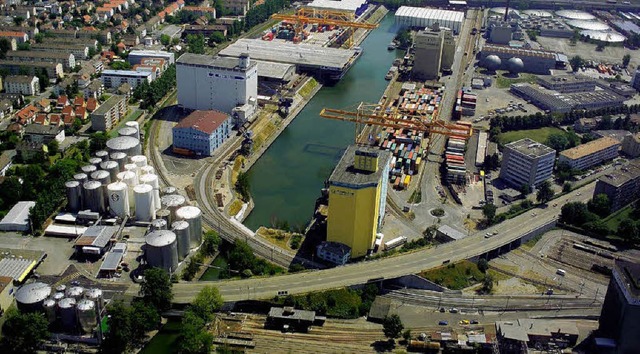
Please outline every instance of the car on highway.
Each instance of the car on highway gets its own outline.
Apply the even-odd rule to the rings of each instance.
[[[465,319],[462,320],[458,322],[460,323],[458,324],[462,325],[466,325],[470,324],[470,321]]]
[[[444,320],[440,320],[438,323],[439,325],[444,326],[448,325],[448,321]]]
[[[488,238],[492,237],[492,233],[488,233],[490,232],[486,233],[484,237],[487,238]]]
[[[452,313],[457,313],[460,311],[456,308],[454,307],[450,309],[449,312]]]

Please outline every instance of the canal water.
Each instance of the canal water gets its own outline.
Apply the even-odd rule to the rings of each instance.
[[[389,13],[361,44],[363,54],[340,82],[331,87],[324,87],[320,90],[249,171],[250,187],[255,206],[245,221],[245,225],[253,230],[263,226],[271,226],[277,221],[286,221],[292,226],[305,226],[312,216],[315,202],[325,181],[340,158],[346,146],[354,142],[354,124],[320,118],[319,113],[323,107],[354,110],[361,101],[375,103],[379,100],[388,84],[384,77],[399,52],[386,50],[396,33],[393,14]]]

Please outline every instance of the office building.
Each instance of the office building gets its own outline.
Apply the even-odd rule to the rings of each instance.
[[[122,84],[127,83],[134,89],[139,85],[145,82],[149,84],[154,76],[154,73],[144,70],[104,70],[101,76],[101,80],[105,88],[119,88]]]
[[[572,169],[579,170],[584,170],[612,159],[618,156],[618,151],[620,147],[620,142],[614,138],[608,137],[603,137],[584,144],[579,145],[573,148],[565,150],[559,153],[559,163],[567,163]]]
[[[640,318],[640,264],[636,263],[632,263],[624,260],[616,260],[612,270],[612,274],[607,291],[599,320],[599,332],[597,336],[612,339],[615,343],[615,353],[628,354],[637,353],[640,346],[640,321],[637,320]]]
[[[500,173],[500,178],[515,188],[519,188],[523,185],[536,186],[551,177],[553,171],[556,153],[554,149],[527,138],[506,144],[503,151],[503,158]]]
[[[21,75],[10,75],[4,78],[4,88],[6,93],[21,94],[27,96],[38,95],[40,91],[39,79],[37,76]]]
[[[583,92],[594,91],[596,86],[596,80],[585,76],[565,75],[560,76],[541,76],[537,77],[538,84],[550,90],[554,90],[563,93]]]
[[[640,190],[640,161],[633,161],[626,165],[617,167],[614,171],[608,173],[598,179],[594,191],[593,197],[602,194],[606,194],[611,204],[610,208],[612,212],[620,209],[638,199]]]
[[[186,155],[209,156],[230,137],[233,124],[232,118],[228,113],[214,110],[196,110],[183,119],[172,129],[173,141],[173,152]]]
[[[92,130],[97,131],[109,131],[113,127],[126,115],[127,109],[127,103],[124,96],[116,95],[112,95],[109,99],[100,105],[96,110],[92,112],[91,116]]]
[[[437,79],[441,71],[447,71],[451,69],[455,52],[455,42],[450,30],[444,29],[440,29],[437,23],[431,28],[417,33],[415,37],[414,47],[415,49],[415,58],[412,73],[413,77],[419,80],[432,80]]]
[[[342,265],[346,264],[349,260],[351,255],[351,249],[347,245],[337,242],[329,242],[323,241],[316,249],[316,256],[320,259],[336,265]]]
[[[329,192],[329,200],[327,224],[327,241],[341,243],[351,248],[351,256],[356,258],[365,256],[374,246],[376,234],[381,226],[385,213],[386,199],[391,153],[353,145],[347,148],[328,180]]]
[[[247,118],[251,117],[256,110],[257,102],[257,84],[258,80],[257,65],[246,55],[239,58],[215,57],[204,55],[185,53],[177,61],[177,70],[178,104],[185,108],[199,110],[218,110],[231,115],[236,115],[240,113]]]
[[[175,57],[174,53],[170,52],[155,50],[132,50],[129,54],[128,61],[131,65],[140,64],[143,58],[155,58],[164,59],[169,65],[175,63]]]
[[[640,134],[636,133],[625,137],[622,142],[622,152],[628,156],[634,158],[640,156]]]

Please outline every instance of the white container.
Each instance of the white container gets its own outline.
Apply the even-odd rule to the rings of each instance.
[[[153,186],[146,184],[140,184],[134,187],[135,201],[135,213],[137,221],[151,222],[155,217],[155,212],[153,200]]]
[[[130,215],[129,199],[128,194],[128,188],[127,184],[121,181],[120,181],[109,184],[107,187],[109,199],[109,206],[112,214],[121,218],[125,218],[126,216]]]
[[[159,186],[159,180],[157,175],[153,174],[144,174],[139,177],[139,182],[151,185],[154,189],[153,192],[154,208],[157,210],[161,208],[161,202]]]

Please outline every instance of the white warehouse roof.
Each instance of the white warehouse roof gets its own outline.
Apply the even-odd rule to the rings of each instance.
[[[395,15],[396,23],[397,23],[403,26],[416,27],[429,27],[437,22],[442,27],[446,27],[451,29],[458,34],[461,29],[464,18],[464,12],[459,11],[443,10],[437,9],[402,6],[396,11]]]
[[[29,231],[29,215],[30,209],[36,205],[36,201],[21,201],[16,203],[6,215],[0,222],[0,231]]]
[[[340,1],[332,0],[315,0],[306,6],[313,8],[331,9],[340,10],[355,11],[368,1],[366,0],[338,0]]]

